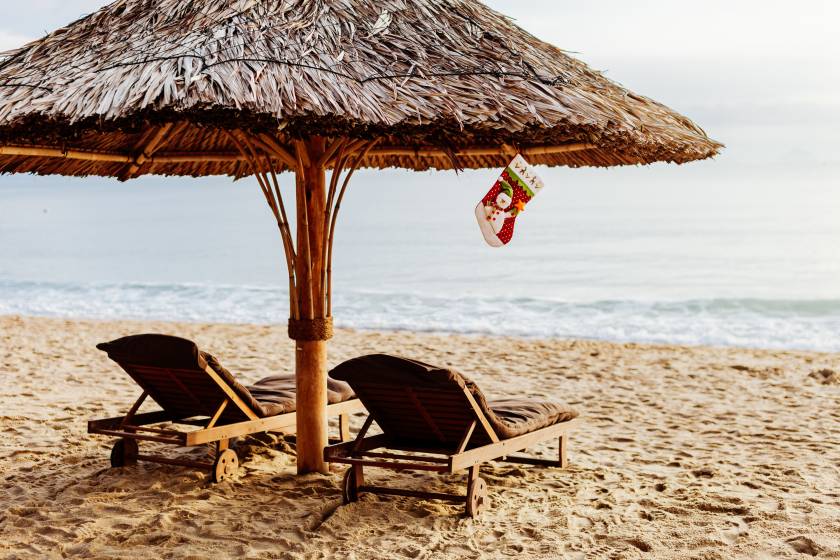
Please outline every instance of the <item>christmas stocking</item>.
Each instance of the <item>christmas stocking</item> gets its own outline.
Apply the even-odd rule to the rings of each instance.
[[[514,227],[517,216],[523,212],[527,203],[542,189],[543,183],[523,157],[518,154],[503,172],[492,188],[476,207],[475,212],[481,231],[488,244],[494,247],[500,247],[507,244],[513,236]]]

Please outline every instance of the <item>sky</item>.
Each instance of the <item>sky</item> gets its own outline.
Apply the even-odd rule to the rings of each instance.
[[[773,0],[711,0],[701,4],[660,0],[600,0],[596,2],[574,2],[566,0],[487,0],[487,5],[514,18],[531,33],[568,51],[630,89],[663,102],[698,122],[710,135],[728,145],[721,159],[725,166],[788,165],[840,165],[835,132],[840,122],[840,98],[835,94],[840,87],[840,40],[836,39],[835,23],[840,20],[840,2],[829,0],[803,0],[796,2]],[[6,9],[0,24],[0,50],[16,47],[105,4],[100,0],[31,0]]]
[[[389,262],[400,262],[419,278],[432,278],[441,258],[460,259],[462,253],[481,260],[469,272],[486,279],[503,275],[512,262],[534,260],[532,250],[567,267],[557,278],[573,278],[574,262],[594,262],[616,267],[609,275],[597,266],[589,271],[606,281],[596,298],[635,298],[640,287],[661,297],[684,298],[685,277],[721,286],[720,294],[750,297],[772,292],[773,297],[838,297],[837,275],[840,270],[840,142],[836,141],[840,122],[840,45],[835,27],[840,18],[840,2],[833,0],[708,0],[702,4],[664,0],[592,0],[486,0],[491,7],[510,16],[536,36],[554,44],[632,90],[662,102],[694,120],[727,148],[715,159],[679,166],[663,164],[607,169],[538,168],[546,187],[517,226],[517,238],[502,254],[482,245],[472,209],[497,178],[499,170],[430,173],[360,170],[342,207],[342,223],[351,224],[337,240],[337,254],[347,256],[341,267],[348,282],[364,243],[373,243]],[[282,278],[275,226],[252,178],[234,184],[226,177],[191,179],[144,177],[125,183],[109,179],[0,175],[0,227],[11,220],[2,208],[26,189],[41,220],[57,220],[53,228],[40,232],[41,247],[22,245],[21,252],[58,257],[54,238],[72,234],[111,213],[119,214],[136,187],[154,203],[181,204],[186,210],[213,200],[217,211],[227,200],[248,205],[226,216],[228,232],[248,220],[250,229],[235,239],[272,238],[276,245],[256,243],[242,274],[255,274],[256,263],[271,262],[262,278]],[[5,6],[0,21],[0,50],[17,47],[104,5],[103,0],[30,0]],[[200,245],[215,256],[227,240],[192,238],[173,225],[149,253],[171,253],[177,237],[187,253]],[[182,279],[168,264],[155,268],[143,260],[144,271],[107,269],[126,281],[155,273],[155,280],[190,281],[213,273],[198,267]],[[402,249],[425,242],[416,231],[438,230],[452,242],[441,255],[431,250],[426,261]],[[0,272],[40,280],[0,245]],[[87,255],[74,264],[82,276],[93,261]],[[429,184],[446,191],[447,204],[442,204]],[[379,257],[371,256],[358,267],[375,269]],[[30,216],[23,221],[34,231],[41,222]],[[71,266],[48,273],[66,278]],[[284,176],[284,188],[291,188],[291,177]],[[91,240],[105,230],[91,229]],[[99,243],[90,241],[91,251],[99,251]],[[397,236],[404,242],[387,244]]]

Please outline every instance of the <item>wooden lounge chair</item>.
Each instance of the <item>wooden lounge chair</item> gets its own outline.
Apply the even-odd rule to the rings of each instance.
[[[477,386],[457,372],[402,358],[381,354],[353,358],[329,372],[334,379],[347,381],[370,413],[355,441],[328,446],[325,450],[325,461],[352,465],[343,478],[343,503],[356,501],[360,492],[409,496],[465,502],[467,514],[474,517],[485,507],[486,483],[479,475],[480,464],[494,460],[549,466],[565,467],[568,433],[577,426],[576,412],[558,403],[511,399],[488,402]],[[469,469],[466,495],[428,492],[378,487],[365,484],[363,470],[365,466],[393,469],[398,471],[415,470],[450,473]],[[548,440],[558,440],[559,450],[557,460],[510,455],[515,452]],[[383,432],[373,436],[366,435],[374,420]]]
[[[238,469],[238,455],[229,445],[232,438],[262,432],[295,433],[295,379],[293,375],[268,377],[249,387],[242,386],[211,354],[200,351],[193,342],[173,336],[147,334],[126,337],[96,346],[122,367],[144,391],[125,416],[88,421],[88,433],[120,437],[111,450],[111,464],[116,467],[132,464],[139,460],[209,469],[216,483],[230,476]],[[327,414],[339,416],[340,441],[349,440],[349,414],[363,410],[363,406],[346,383],[329,380]],[[138,444],[142,440],[182,446],[195,446],[215,443],[215,461],[207,462],[140,454]],[[148,396],[163,409],[155,412],[137,413]],[[191,430],[179,430],[159,424],[174,424],[196,427]]]

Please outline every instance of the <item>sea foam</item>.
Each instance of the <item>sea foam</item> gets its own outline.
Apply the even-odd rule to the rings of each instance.
[[[626,300],[573,302],[521,297],[488,297],[381,292],[366,290],[344,290],[335,296],[333,312],[338,327],[380,330],[402,330],[512,336],[534,338],[576,338],[636,342],[716,345],[840,351],[840,300],[697,299],[678,301],[642,301]],[[270,324],[283,324],[288,314],[287,292],[278,287],[197,284],[107,283],[55,283],[0,280],[0,314],[103,319],[121,319]]]

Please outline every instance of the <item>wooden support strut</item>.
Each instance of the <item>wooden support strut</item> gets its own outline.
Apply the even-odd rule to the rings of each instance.
[[[167,136],[174,126],[174,123],[167,123],[158,128],[147,141],[146,138],[137,148],[137,154],[134,158],[133,162],[129,164],[120,176],[120,180],[127,180],[134,177],[144,163],[150,159],[158,148],[161,147]],[[183,123],[177,128],[183,129],[185,125]]]
[[[295,272],[297,280],[300,320],[310,320],[313,324],[326,320],[322,273],[324,265],[322,248],[326,240],[323,236],[323,225],[326,218],[326,183],[324,167],[317,164],[326,152],[324,139],[314,138],[306,142],[296,141],[296,154],[298,162],[296,177],[297,209],[297,258],[295,264]],[[326,409],[327,405],[327,354],[326,339],[314,340],[299,340],[295,344],[297,403],[297,467],[300,474],[311,472],[329,473],[328,464],[324,461],[323,450],[328,444]]]
[[[124,152],[83,149],[67,149],[51,146],[13,145],[0,145],[0,156],[25,156],[111,163],[135,164],[137,160],[133,155]],[[463,157],[510,155],[510,147],[502,146],[490,146],[448,151],[433,147],[423,147],[413,148],[394,146],[381,146],[369,152],[369,157],[408,157],[449,158],[453,155]],[[249,158],[241,153],[228,151],[208,152],[169,151],[157,153],[143,161],[147,164],[205,163],[220,162],[247,162]],[[551,155],[595,149],[599,146],[586,143],[571,143],[552,146],[531,146],[521,147],[517,150],[527,157]],[[258,136],[267,146],[271,146],[270,155],[290,169],[294,169],[297,163],[288,150],[265,134]]]
[[[269,174],[263,170],[258,152],[248,136],[241,131],[235,131],[227,134],[247,160],[251,167],[269,207],[274,215],[283,243],[284,251],[288,273],[290,310],[290,316],[293,321],[300,317],[295,270],[296,255],[294,242],[292,236],[278,179],[271,157],[267,156],[264,158],[268,167]],[[267,147],[268,143],[263,141],[259,145]]]

